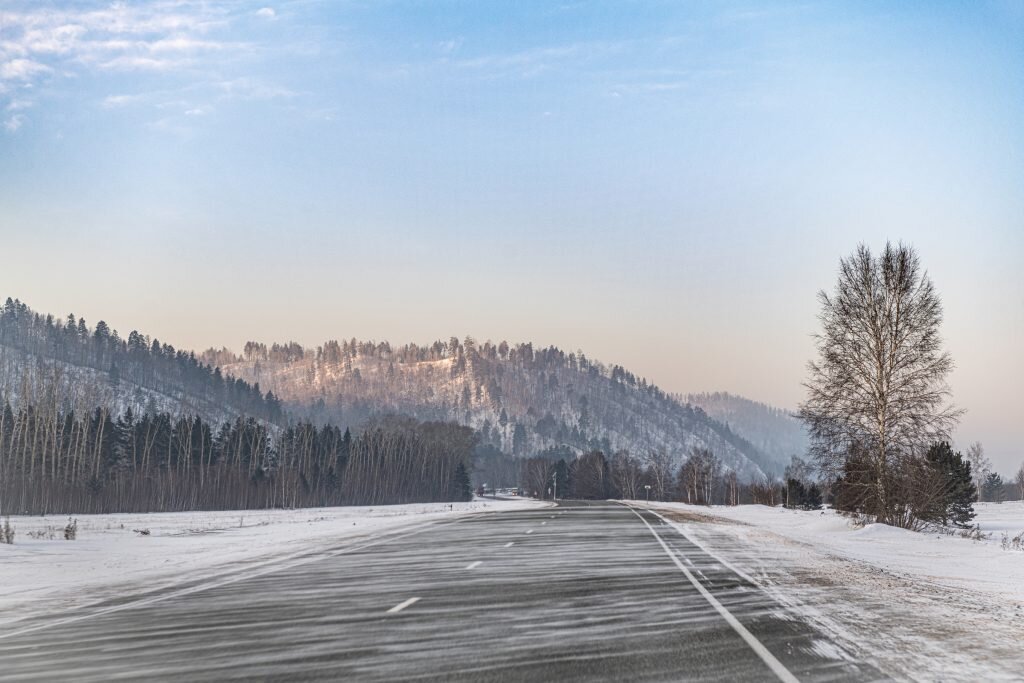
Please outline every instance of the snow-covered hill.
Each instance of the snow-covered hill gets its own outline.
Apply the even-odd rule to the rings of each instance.
[[[727,425],[622,368],[593,361],[580,352],[568,353],[553,347],[535,350],[532,345],[450,340],[426,346],[408,345],[396,348],[385,342],[331,341],[311,350],[292,343],[270,347],[250,341],[241,357],[225,349],[198,354],[176,348],[134,331],[124,338],[101,321],[93,328],[71,315],[63,320],[34,312],[20,301],[8,299],[0,315],[0,400],[57,406],[63,411],[108,407],[113,412],[154,410],[176,414],[195,414],[215,423],[243,414],[280,426],[298,416],[358,429],[368,417],[390,413],[409,415],[420,420],[453,421],[479,430],[484,443],[524,457],[549,449],[627,451],[641,458],[659,452],[679,465],[693,448],[709,448],[730,469],[749,479],[780,469],[775,461]]]
[[[22,302],[8,298],[0,311],[0,401],[43,406],[60,411],[91,411],[104,406],[117,415],[130,408],[137,414],[146,409],[174,414],[194,414],[214,422],[242,414],[270,422],[284,422],[279,403],[272,395],[237,379],[222,376],[219,370],[198,360],[194,353],[181,350],[135,331],[123,337],[101,320],[92,328],[83,319],[70,315],[64,320],[35,312]]]
[[[245,357],[204,356],[204,360],[220,360],[222,372],[270,390],[291,409],[307,413],[318,419],[354,425],[370,414],[386,412],[409,414],[420,419],[453,420],[481,431],[484,440],[508,452],[527,455],[555,446],[568,446],[577,451],[595,448],[610,452],[626,450],[641,457],[658,450],[680,463],[693,447],[708,447],[730,468],[745,476],[758,476],[771,467],[758,449],[704,412],[673,399],[653,385],[618,366],[609,367],[590,360],[582,353],[568,353],[555,348],[534,350],[531,344],[509,345],[452,340],[427,347],[407,346],[395,349],[386,343],[330,342],[315,350],[303,350],[295,345],[267,347],[250,343]]]

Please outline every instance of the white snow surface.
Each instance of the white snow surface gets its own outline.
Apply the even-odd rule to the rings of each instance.
[[[825,632],[862,660],[876,663],[886,676],[902,680],[935,681],[1021,680],[1024,657],[1024,551],[1002,548],[1003,532],[1011,538],[1024,531],[1024,502],[976,503],[976,522],[987,537],[976,541],[953,534],[913,532],[875,523],[860,527],[836,511],[800,511],[756,505],[702,507],[676,503],[649,503],[650,507],[666,516],[671,525],[733,568],[744,573],[782,604]],[[639,508],[648,504],[630,501]]]
[[[0,628],[44,613],[65,612],[114,597],[145,591],[183,586],[192,581],[213,579],[221,574],[272,567],[342,541],[371,541],[384,534],[397,533],[475,513],[543,507],[548,503],[525,499],[477,499],[471,502],[296,509],[290,510],[199,511],[171,513],[77,515],[77,540],[64,540],[63,531],[69,518],[60,516],[10,516],[10,523],[15,532],[14,544],[0,544]]]

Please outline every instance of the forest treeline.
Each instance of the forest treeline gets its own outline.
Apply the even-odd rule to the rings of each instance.
[[[741,480],[735,471],[724,467],[721,459],[708,449],[696,447],[691,450],[681,466],[674,466],[675,459],[662,452],[654,452],[640,458],[622,450],[609,456],[600,451],[592,451],[577,457],[564,449],[553,448],[518,462],[517,478],[526,495],[548,498],[552,497],[595,500],[618,499],[685,502],[699,505],[752,503],[775,504],[783,502],[780,485],[768,479],[752,482]],[[501,466],[500,460],[493,458],[478,463],[493,479],[505,476],[505,472],[489,472]]]
[[[170,511],[205,509],[239,509],[468,500],[471,496],[469,468],[475,437],[471,429],[451,424],[423,423],[403,418],[378,419],[355,437],[347,430],[303,422],[276,430],[249,416],[215,425],[197,416],[163,413],[135,415],[129,410],[117,417],[103,406],[86,413],[64,412],[39,405],[13,407],[6,402],[0,415],[0,512],[8,514],[89,513]]]
[[[814,510],[828,503],[842,511],[862,514],[871,512],[865,504],[871,483],[862,470],[853,466],[837,479],[821,479],[802,459],[794,458],[782,481],[772,479],[742,480],[735,471],[724,467],[720,459],[708,449],[693,448],[681,466],[674,467],[671,459],[661,453],[652,453],[642,459],[622,451],[609,456],[597,450],[577,457],[563,449],[554,448],[520,461],[515,471],[495,453],[478,459],[479,474],[499,483],[510,476],[517,478],[525,494],[543,498],[624,499],[683,502],[696,505],[728,505],[757,504]],[[974,516],[973,505],[978,499],[978,490],[973,483],[970,463],[943,441],[931,447],[914,480],[921,485],[913,492],[922,524],[968,526]]]
[[[63,373],[65,382],[73,382],[76,378],[67,376],[66,368],[86,368],[102,373],[115,390],[121,383],[182,399],[187,403],[214,406],[213,412],[231,412],[273,422],[282,422],[284,414],[280,401],[270,392],[262,393],[258,385],[222,374],[220,369],[202,361],[192,352],[183,351],[134,330],[124,337],[102,320],[90,328],[84,319],[70,314],[64,320],[35,312],[19,300],[8,298],[0,312],[0,349],[6,348],[30,355],[31,359],[19,358],[0,367],[0,393],[7,395],[24,393],[23,399],[31,399],[32,389],[26,382],[26,371],[34,371],[32,360],[49,364],[49,384],[55,381],[54,375]],[[58,399],[64,401],[72,391],[58,389]]]

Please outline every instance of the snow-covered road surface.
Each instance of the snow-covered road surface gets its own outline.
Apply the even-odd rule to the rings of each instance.
[[[42,615],[0,628],[0,680],[46,679],[103,680],[126,678],[194,681],[227,679],[424,680],[874,680],[887,677],[838,642],[648,511],[637,512],[612,502],[448,517],[365,537],[318,543],[285,561],[212,577],[191,571],[192,583],[154,589],[139,585],[103,602],[62,614]]]

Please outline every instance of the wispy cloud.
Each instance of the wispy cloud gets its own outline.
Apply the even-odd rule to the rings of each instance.
[[[276,17],[276,12],[273,8],[269,7],[264,7],[256,10],[256,15],[260,17],[272,19]]]
[[[21,128],[26,119],[25,115],[19,114],[15,114],[4,121],[3,125],[5,130],[9,132],[15,132]]]
[[[35,103],[29,99],[14,99],[9,102],[5,108],[6,111],[20,111],[31,108]]]
[[[251,52],[254,45],[222,38],[236,17],[246,11],[244,7],[216,5],[196,0],[160,0],[144,4],[112,3],[103,5],[83,3],[62,10],[27,2],[18,9],[0,9],[0,104],[9,110],[15,101],[32,103],[26,93],[38,91],[40,86],[87,72],[136,72],[156,74],[192,72],[197,82],[209,78],[203,71],[218,65],[212,58],[227,53],[238,56]],[[101,102],[104,108],[122,107],[135,102],[136,95],[123,94],[109,96]],[[7,132],[16,132],[25,122],[24,116],[3,122]]]
[[[36,75],[52,73],[53,69],[39,62],[24,58],[17,58],[0,64],[0,79],[6,80],[25,81],[31,81]]]
[[[251,100],[267,100],[294,97],[298,94],[289,89],[253,78],[240,78],[221,82],[217,84],[224,97]]]
[[[463,40],[460,38],[456,39],[453,39],[441,41],[436,44],[441,53],[448,55],[455,53],[463,44]]]
[[[103,62],[98,65],[104,69],[128,71],[167,71],[184,68],[195,64],[195,60],[186,58],[175,59],[171,58],[157,58],[139,55],[120,55],[109,60]]]
[[[509,53],[490,54],[450,61],[453,66],[465,69],[478,70],[496,74],[505,74],[534,75],[550,68],[555,65],[584,57],[601,47],[597,44],[569,44],[569,45],[538,48]]]
[[[104,98],[101,103],[102,108],[110,109],[119,108],[136,104],[144,100],[147,96],[135,94],[132,95],[123,94],[119,95],[111,95]]]
[[[456,41],[444,41],[437,44],[442,55],[432,65],[456,70],[464,74],[486,79],[507,78],[531,78],[554,72],[582,71],[593,69],[600,70],[602,66],[612,64],[614,60],[634,47],[634,42],[629,40],[611,41],[584,41],[530,48],[518,51],[468,54],[461,39]]]

